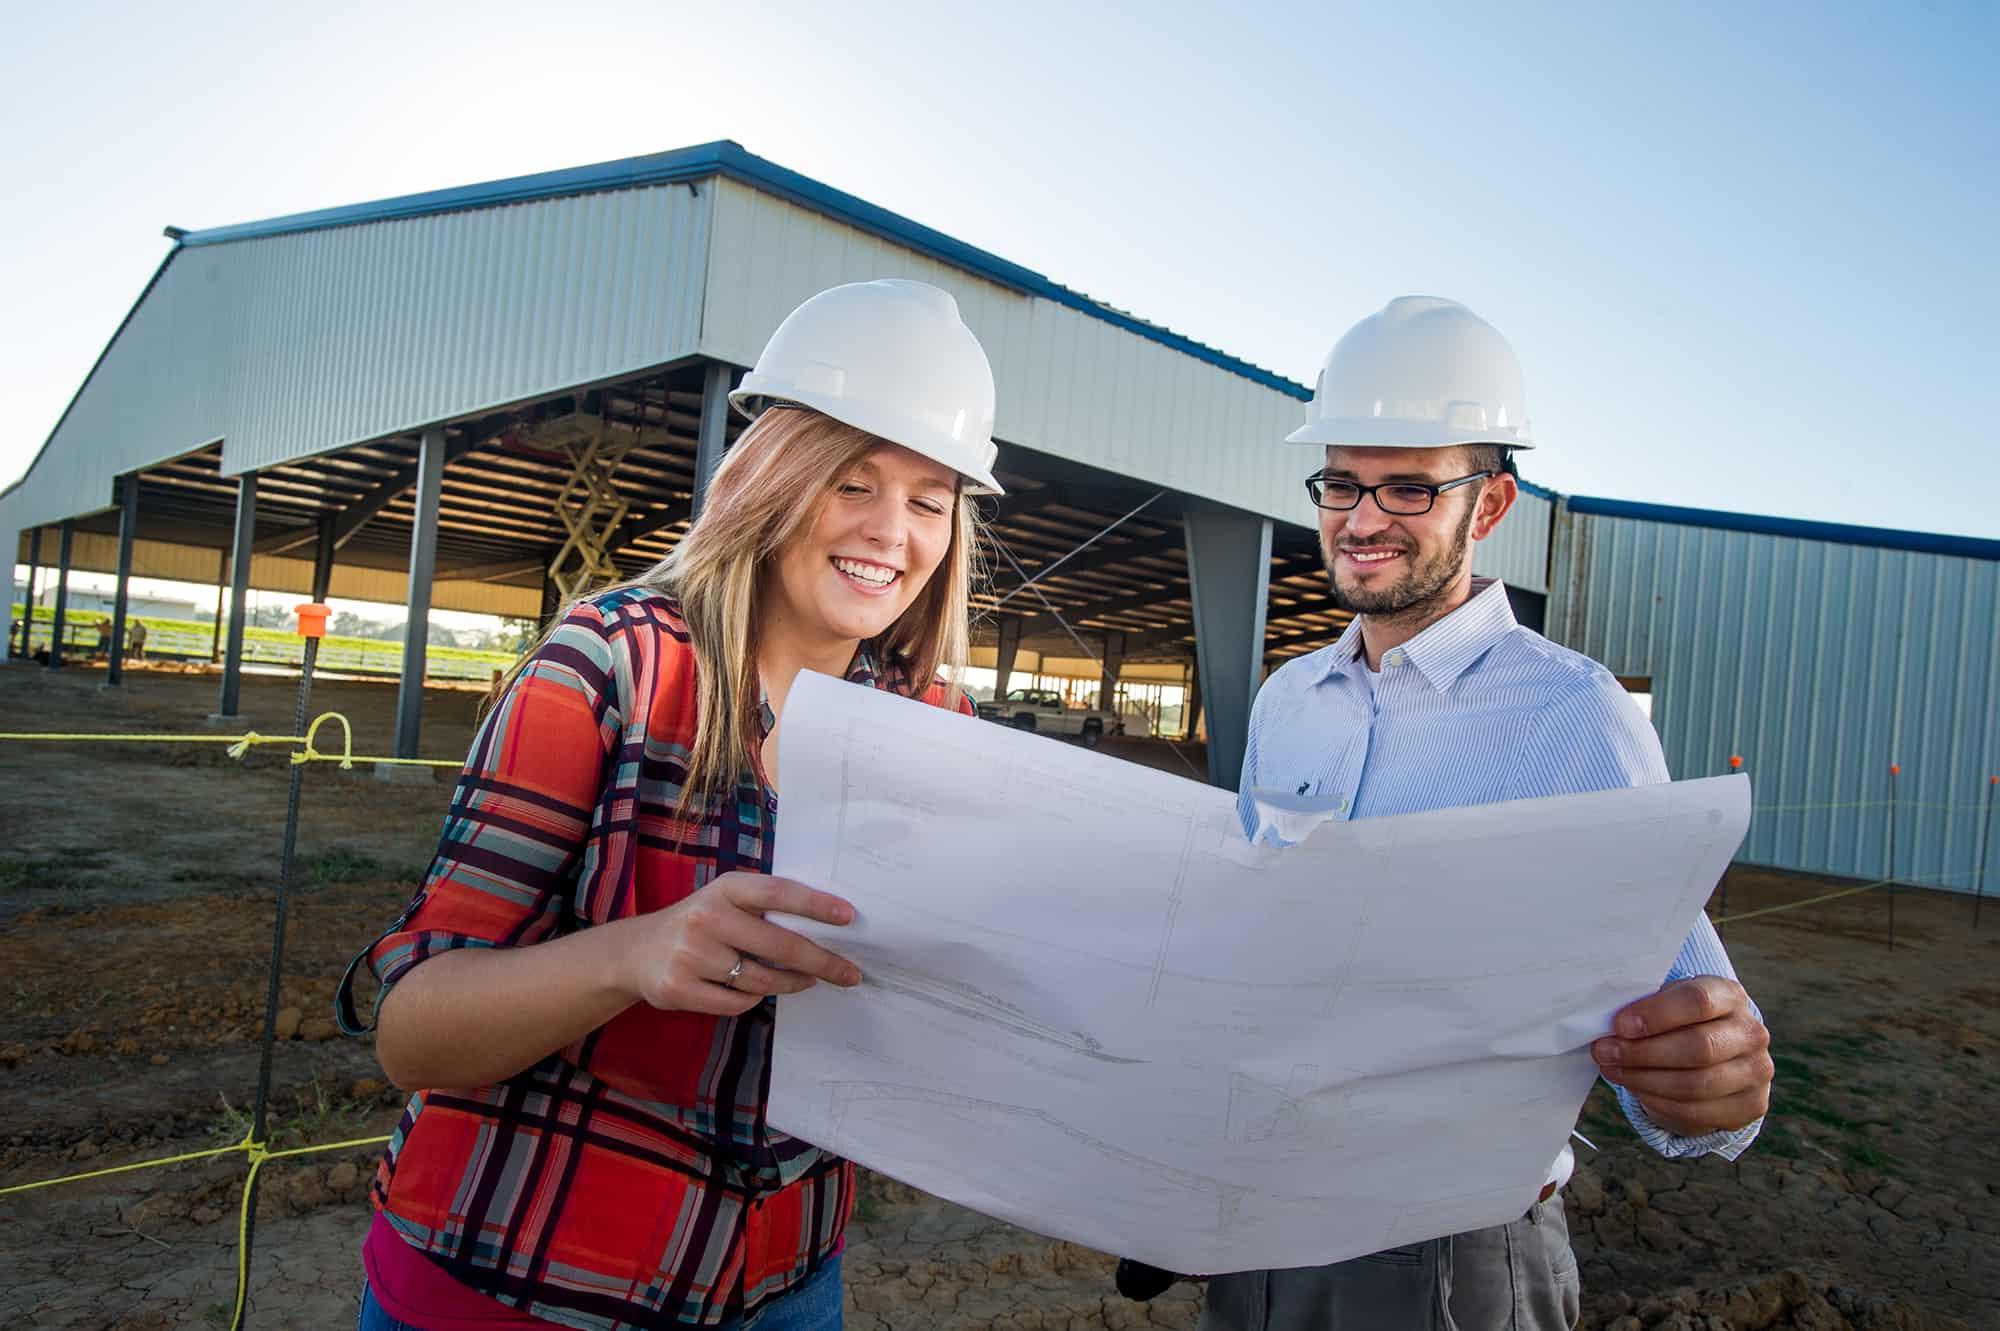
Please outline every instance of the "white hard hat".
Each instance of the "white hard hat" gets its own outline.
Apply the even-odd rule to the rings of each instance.
[[[996,395],[992,370],[980,343],[961,319],[955,298],[937,287],[911,280],[885,279],[833,287],[806,300],[783,321],[729,400],[752,420],[774,401],[800,404],[955,469],[967,480],[967,493],[1004,494],[991,472],[998,450],[992,439]]]
[[[1494,444],[1513,449],[1533,448],[1517,358],[1499,332],[1458,302],[1432,297],[1404,296],[1352,327],[1329,352],[1302,425],[1287,437],[1287,442],[1358,447],[1438,448],[1469,444]]]

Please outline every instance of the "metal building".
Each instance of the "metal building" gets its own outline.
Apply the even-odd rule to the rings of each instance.
[[[1868,879],[1886,878],[1961,891],[1974,890],[1991,822],[1992,779],[2000,773],[2000,542],[1574,497],[1563,500],[1556,520],[1555,585],[1548,607],[1550,635],[1601,661],[1631,685],[1647,689],[1672,772],[1681,777],[1728,772],[1731,756],[1741,757],[1757,791],[1757,812],[1740,858],[1751,863]]]
[[[1216,776],[1231,782],[1263,653],[1305,651],[1342,625],[1321,584],[1297,455],[1270,445],[1289,428],[1309,390],[722,142],[636,159],[173,237],[177,241],[21,482],[0,496],[0,531],[60,526],[72,566],[101,566],[122,525],[142,538],[118,566],[185,578],[227,554],[230,584],[379,598],[385,578],[404,580],[413,621],[432,606],[532,616],[590,566],[634,570],[658,558],[685,530],[706,473],[734,430],[723,396],[784,314],[809,294],[842,281],[917,276],[951,290],[995,362],[1005,498],[993,518],[990,644],[1003,675],[1021,646],[1093,656],[1112,678],[1123,661],[1189,660],[1201,678]],[[1547,533],[1529,523],[1490,555],[1539,593]],[[1108,526],[1113,530],[1018,596],[1020,584]],[[234,714],[237,651],[230,652],[220,713]],[[415,751],[415,688],[397,750]],[[422,678],[423,635],[413,635],[406,676]],[[55,563],[30,534],[20,558]]]
[[[1211,780],[1235,784],[1253,691],[1270,665],[1328,642],[1347,622],[1328,596],[1302,480],[1312,461],[1278,442],[1297,422],[1308,388],[1070,290],[1026,269],[721,142],[635,159],[174,236],[175,243],[22,480],[0,495],[0,531],[20,531],[19,562],[229,583],[239,626],[247,587],[405,602],[414,624],[434,606],[516,616],[544,614],[568,587],[651,564],[685,532],[708,473],[736,430],[725,395],[785,312],[825,286],[884,276],[918,277],[952,291],[995,366],[1004,497],[993,508],[980,650],[1005,679],[1022,651],[1099,660],[1108,686],[1128,663],[1185,662],[1207,712]],[[1506,579],[1524,621],[1653,683],[1674,770],[1690,775],[1742,751],[1764,789],[1798,804],[1863,791],[1862,777],[1820,763],[1835,732],[1842,763],[1880,738],[1848,717],[1864,693],[1901,689],[1892,733],[1908,780],[1939,791],[1994,755],[1995,555],[1980,541],[1929,550],[1923,537],[1881,532],[1873,545],[1790,523],[1782,534],[1527,488],[1516,511],[1478,552],[1478,570]],[[1749,858],[1802,868],[1871,874],[1872,826],[1831,817],[1788,831],[1760,820]],[[397,753],[417,752],[425,642],[407,634]],[[1773,606],[1815,642],[1810,675],[1769,664]],[[1963,859],[1970,827],[1957,812],[1911,833],[1910,855]],[[1896,636],[1836,668],[1831,644],[1894,609]],[[234,714],[242,647],[232,638],[218,713]],[[1754,667],[1709,660],[1708,647],[1749,647]],[[1846,565],[1860,550],[1896,550],[1905,563]],[[1918,690],[1929,679],[1950,680],[1952,703]],[[1797,579],[1805,600],[1772,589],[1779,576]]]

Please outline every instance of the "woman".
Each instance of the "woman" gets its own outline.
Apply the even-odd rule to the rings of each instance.
[[[376,1175],[361,1328],[757,1326],[767,1331],[839,1326],[841,1236],[853,1195],[853,1167],[765,1125],[775,995],[860,981],[854,964],[763,918],[775,910],[838,925],[853,918],[844,900],[769,876],[777,808],[776,721],[797,671],[809,668],[970,712],[954,680],[965,661],[975,530],[969,495],[994,492],[991,369],[949,294],[916,282],[884,281],[835,288],[804,303],[780,328],[731,401],[755,419],[715,473],[701,517],[668,558],[634,582],[577,601],[506,684],[475,740],[427,880],[401,919],[361,957],[385,988],[377,1004],[378,1054],[388,1077],[413,1094]],[[356,1029],[345,981],[341,1021]]]

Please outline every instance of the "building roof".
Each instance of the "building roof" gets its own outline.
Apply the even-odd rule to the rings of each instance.
[[[1565,501],[1569,510],[1576,513],[1888,549],[1987,560],[2000,560],[2000,541],[1952,535],[1810,521],[1771,516],[1633,502],[1574,495]]]
[[[192,247],[586,194],[696,181],[718,175],[735,179],[1026,294],[1051,300],[1300,400],[1311,398],[1309,387],[1083,295],[1039,273],[752,154],[730,139],[654,154],[286,216],[268,220],[180,233],[177,244]]]

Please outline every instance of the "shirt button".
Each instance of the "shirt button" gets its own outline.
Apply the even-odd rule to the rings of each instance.
[[[1405,658],[1404,654],[1400,649],[1389,653],[1386,658],[1387,664],[1394,666],[1401,666],[1404,662]]]

